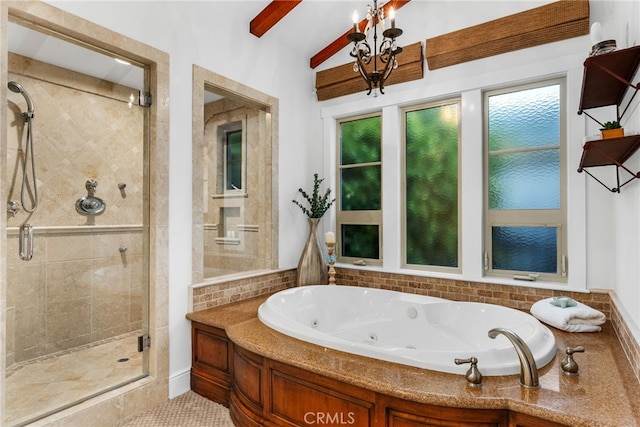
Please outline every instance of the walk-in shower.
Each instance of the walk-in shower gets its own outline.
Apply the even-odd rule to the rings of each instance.
[[[112,65],[107,77],[76,71],[73,61],[61,64],[60,58],[44,57],[42,52],[54,51],[52,37],[13,23],[9,26],[9,44],[6,129],[7,167],[2,179],[8,212],[6,223],[6,287],[5,402],[0,425],[21,426],[146,376],[149,370],[147,343],[149,320],[148,233],[143,226],[149,208],[144,198],[148,108],[129,103],[130,97],[145,88],[144,70],[137,66],[135,81],[124,81],[129,69],[101,53],[89,52],[97,57],[102,71]],[[86,201],[83,213],[77,210],[78,199]],[[92,196],[99,181],[101,200]],[[126,198],[118,185],[128,182]],[[86,48],[73,47],[84,50],[75,57],[86,59]],[[103,207],[92,205],[97,199]],[[34,49],[44,44],[48,49]]]

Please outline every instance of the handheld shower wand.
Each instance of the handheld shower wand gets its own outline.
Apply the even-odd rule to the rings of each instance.
[[[11,80],[8,84],[8,88],[13,92],[22,94],[25,99],[27,103],[27,112],[29,119],[33,118],[34,114],[34,109],[32,100],[28,93],[21,84]],[[25,122],[29,121],[25,117]],[[24,113],[23,116],[24,118]]]
[[[21,203],[26,212],[33,213],[36,209],[38,204],[38,200],[36,176],[34,156],[33,143],[32,121],[34,117],[34,107],[31,98],[22,85],[14,81],[10,81],[7,86],[12,92],[22,94],[26,101],[27,105],[27,112],[23,112],[22,116],[27,126],[27,131],[25,143],[23,166],[23,177],[21,191]],[[30,209],[25,204],[25,192],[31,193],[32,197],[32,204]],[[28,163],[30,157],[31,163],[30,167],[32,178],[32,189],[28,181]]]

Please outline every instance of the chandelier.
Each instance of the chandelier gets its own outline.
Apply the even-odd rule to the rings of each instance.
[[[356,59],[353,68],[354,72],[358,72],[367,83],[368,87],[367,96],[374,90],[374,97],[377,96],[377,89],[384,95],[384,83],[398,65],[396,55],[402,52],[402,48],[396,45],[396,39],[404,32],[400,29],[395,27],[395,13],[393,8],[389,9],[390,28],[385,28],[384,6],[378,8],[376,0],[374,0],[373,7],[369,4],[366,17],[367,23],[363,32],[359,32],[358,13],[354,10],[353,19],[353,32],[347,35],[347,39],[354,44],[353,49],[349,54]],[[373,28],[373,51],[367,39]],[[378,50],[378,26],[383,37],[382,41]],[[373,61],[372,71],[368,72],[366,68]]]

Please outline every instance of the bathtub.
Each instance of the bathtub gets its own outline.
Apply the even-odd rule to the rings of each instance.
[[[514,347],[506,337],[500,335],[494,339],[488,337],[488,330],[497,327],[505,327],[517,333],[529,346],[539,369],[549,363],[556,354],[555,338],[551,331],[531,315],[517,310],[496,305],[470,302],[456,302],[438,298],[363,287],[319,285],[300,287],[284,290],[272,295],[258,309],[259,320],[272,329],[301,340],[329,348],[383,360],[447,373],[464,374],[470,365],[455,365],[454,358],[477,357],[480,372],[486,376],[520,374],[520,364]]]

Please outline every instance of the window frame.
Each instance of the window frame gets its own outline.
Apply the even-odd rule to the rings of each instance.
[[[218,153],[218,164],[219,176],[217,193],[222,196],[227,195],[242,195],[247,194],[246,182],[247,170],[246,153],[247,149],[246,132],[246,124],[244,120],[238,120],[223,124],[217,127]],[[242,184],[240,188],[234,189],[229,189],[228,176],[228,155],[227,151],[228,145],[228,134],[241,131],[241,174]]]
[[[463,269],[462,260],[462,158],[462,99],[459,95],[455,97],[434,101],[406,106],[401,109],[401,172],[401,237],[400,241],[401,249],[401,268],[411,270],[461,274]],[[457,267],[450,267],[444,266],[412,264],[407,262],[407,213],[406,208],[407,198],[406,189],[407,191],[406,136],[406,128],[407,124],[406,115],[408,112],[440,107],[453,104],[457,105],[458,110],[457,131],[458,129],[457,152],[457,262]]]
[[[510,85],[495,89],[483,91],[483,207],[484,221],[483,275],[489,277],[519,279],[567,284],[569,275],[567,263],[568,258],[567,173],[567,158],[568,154],[567,137],[567,84],[565,76],[523,84]],[[530,209],[490,210],[489,205],[489,100],[489,96],[516,92],[529,89],[541,88],[555,85],[559,85],[559,139],[560,209]],[[493,269],[493,252],[492,228],[501,226],[512,227],[522,226],[539,227],[553,227],[557,229],[556,274],[528,271]]]
[[[384,181],[383,160],[383,114],[381,110],[369,113],[354,115],[336,119],[336,157],[335,161],[336,169],[336,238],[337,242],[336,247],[336,261],[343,263],[358,264],[364,261],[365,265],[383,266],[383,216],[384,198],[383,185]],[[359,166],[365,165],[369,166],[376,165],[380,166],[381,209],[377,210],[354,210],[346,211],[342,210],[341,199],[342,196],[341,191],[342,188],[341,173],[343,169],[341,159],[342,148],[341,127],[341,123],[355,121],[372,117],[380,117],[380,124],[381,128],[380,135],[380,161],[376,162],[358,163]],[[378,252],[379,256],[377,259],[369,258],[350,257],[342,254],[342,225],[376,225],[378,228]],[[354,165],[348,165],[350,168]]]

